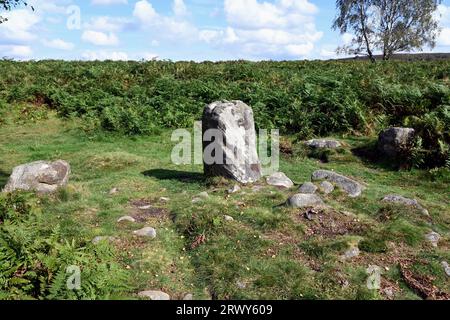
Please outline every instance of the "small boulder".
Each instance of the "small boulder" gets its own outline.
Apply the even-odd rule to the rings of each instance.
[[[336,149],[341,147],[342,146],[340,142],[335,140],[319,139],[311,139],[313,140],[306,141],[305,144],[310,147],[312,148],[323,149]]]
[[[343,256],[344,259],[351,259],[355,257],[359,256],[360,252],[359,248],[357,247],[352,247],[345,252]]]
[[[110,236],[98,236],[94,238],[91,242],[95,245],[99,244],[101,242],[105,241],[109,242],[113,242],[115,239],[114,237]]]
[[[440,241],[441,237],[438,233],[433,231],[425,235],[425,239],[430,242],[433,247],[438,247],[438,242]]]
[[[139,297],[148,299],[153,300],[170,300],[170,296],[168,294],[161,291],[158,291],[151,290],[147,291],[143,291],[138,293],[138,295]]]
[[[238,185],[236,184],[233,186],[234,187],[227,190],[228,194],[233,194],[239,192],[241,189],[242,188]]]
[[[293,187],[294,185],[294,183],[282,172],[278,172],[269,176],[266,180],[269,185],[280,187],[288,189]]]
[[[230,216],[226,215],[225,214],[224,219],[225,221],[229,222],[233,222],[234,220],[234,218]]]
[[[411,199],[398,195],[387,195],[381,200],[384,202],[399,204],[411,207],[413,207],[419,210],[425,215],[429,215],[429,214],[428,210],[421,206],[417,200],[415,199]]]
[[[53,193],[59,188],[64,186],[68,183],[70,172],[70,166],[66,161],[58,160],[53,162],[43,161],[38,161],[22,165],[15,167],[3,191],[4,192],[12,192],[17,190],[30,191],[35,191],[39,193]]]
[[[186,294],[183,298],[183,300],[188,301],[192,301],[193,299],[193,294]]]
[[[314,194],[297,194],[288,199],[287,204],[288,206],[296,208],[311,207],[322,206],[325,204],[324,203],[320,197]]]
[[[346,192],[350,197],[359,197],[364,189],[364,187],[358,182],[342,175],[336,173],[332,171],[324,170],[317,170],[312,175],[312,181],[322,180],[326,180],[335,184],[340,188]]]
[[[133,231],[133,234],[141,237],[145,237],[156,238],[156,231],[154,228],[150,227],[145,227],[139,230]]]
[[[113,188],[109,191],[109,195],[114,195],[118,193],[119,191],[119,189],[115,187]]]
[[[205,199],[209,197],[209,194],[206,192],[202,192],[198,194],[198,197]]]
[[[410,149],[414,141],[415,131],[414,129],[410,128],[393,127],[387,129],[380,133],[378,141],[378,150],[389,157],[394,158],[399,156],[404,151]]]
[[[334,185],[327,181],[322,181],[319,187],[322,192],[326,194],[331,194],[334,190]]]
[[[166,203],[170,201],[170,198],[166,197],[160,197],[159,200],[161,202]]]
[[[124,217],[120,217],[117,221],[118,223],[125,222],[129,222],[133,223],[136,222],[135,218],[134,218],[130,216],[122,216]]]
[[[446,261],[442,261],[442,267],[443,267],[446,274],[446,275],[450,277],[450,267],[448,263]]]
[[[312,183],[310,182],[306,182],[299,188],[299,192],[305,194],[314,194],[318,189],[318,187]]]

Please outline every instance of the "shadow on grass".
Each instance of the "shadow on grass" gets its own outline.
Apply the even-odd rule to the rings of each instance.
[[[206,181],[204,176],[202,173],[182,171],[171,170],[161,169],[152,169],[141,173],[145,176],[155,178],[159,180],[174,180],[187,183],[202,183]]]
[[[377,144],[372,142],[373,143],[364,144],[352,149],[351,152],[357,157],[361,159],[366,166],[379,169],[383,169],[387,171],[399,171],[399,169],[406,169],[407,166],[400,161],[392,159],[388,159],[383,156],[377,148]]]
[[[9,178],[10,174],[5,172],[1,170],[0,171],[0,192],[3,189],[7,182]]]

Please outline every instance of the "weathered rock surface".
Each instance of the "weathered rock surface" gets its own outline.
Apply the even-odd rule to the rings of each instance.
[[[53,162],[43,161],[38,161],[18,166],[14,168],[8,182],[3,191],[6,192],[12,192],[16,190],[31,191],[35,191],[39,193],[50,193],[54,192],[59,188],[64,186],[68,183],[70,172],[70,165],[66,162],[62,160],[58,160]]]
[[[344,259],[351,259],[355,257],[359,256],[360,252],[359,248],[357,247],[352,247],[345,252],[343,256]]]
[[[269,185],[280,187],[288,189],[293,187],[295,185],[294,184],[291,179],[290,179],[282,172],[278,172],[269,176],[266,180]]]
[[[365,188],[358,182],[342,175],[336,173],[332,171],[322,170],[317,170],[312,175],[312,181],[323,180],[327,180],[327,181],[335,184],[344,191],[351,197],[359,197]]]
[[[138,236],[145,237],[156,238],[156,231],[154,228],[150,227],[145,227],[139,230],[134,231],[133,234]]]
[[[188,301],[189,301],[193,300],[193,294],[186,294],[183,298],[183,300]]]
[[[325,204],[324,203],[320,197],[314,194],[297,194],[288,199],[287,204],[287,205],[295,208],[312,207],[318,206],[322,206]]]
[[[312,148],[323,149],[336,149],[341,147],[343,145],[338,141],[334,140],[320,139],[311,139],[313,140],[306,141],[305,144],[310,147]]]
[[[237,185],[235,185],[231,188],[227,190],[228,194],[233,194],[238,192],[242,189],[241,188],[240,186],[236,184]]]
[[[433,231],[425,235],[425,239],[430,242],[433,247],[437,247],[439,242],[441,238],[440,234],[437,234],[439,233]]]
[[[378,150],[389,157],[395,157],[399,156],[402,150],[408,150],[411,146],[414,140],[415,130],[411,128],[392,127],[387,129],[380,133],[378,141]]]
[[[260,180],[262,174],[261,169],[261,165],[257,154],[256,143],[256,136],[253,112],[251,108],[241,101],[218,101],[207,106],[204,111],[202,121],[204,140],[210,141],[203,141],[204,163],[204,172],[206,176],[222,176],[233,179],[244,184],[253,183]]]
[[[326,194],[331,194],[334,190],[334,185],[327,181],[322,181],[319,187],[322,192]]]
[[[234,220],[234,218],[228,215],[225,215],[224,218],[225,221],[229,222],[233,222]]]
[[[442,267],[443,267],[446,274],[446,275],[450,277],[450,267],[448,263],[446,261],[442,261]]]
[[[429,214],[428,210],[421,206],[419,202],[415,199],[411,199],[398,195],[388,195],[384,197],[382,201],[385,202],[391,203],[404,205],[406,206],[413,207],[421,211],[421,212],[426,215],[430,215]]]
[[[152,300],[170,300],[170,296],[168,294],[161,291],[158,291],[151,290],[147,291],[143,291],[138,293],[138,296],[142,298],[146,298]]]
[[[118,223],[125,222],[129,222],[133,223],[136,222],[136,219],[130,216],[122,216],[124,217],[120,217],[117,221]]]
[[[299,192],[303,194],[314,194],[318,189],[318,187],[312,183],[310,182],[306,182],[299,188]]]

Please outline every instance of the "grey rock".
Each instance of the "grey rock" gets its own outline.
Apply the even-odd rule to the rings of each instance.
[[[119,191],[119,189],[117,188],[113,188],[109,191],[109,195],[113,195],[118,193]]]
[[[206,192],[202,192],[198,194],[199,199],[200,198],[204,198],[203,199],[209,198],[209,194]]]
[[[311,207],[319,206],[323,206],[325,204],[324,203],[320,197],[314,194],[297,194],[288,199],[287,204],[288,206],[296,208]]]
[[[246,289],[247,286],[246,283],[245,283],[242,281],[238,280],[237,282],[236,280],[236,286],[240,289]]]
[[[233,194],[238,192],[242,189],[241,188],[240,186],[236,184],[236,185],[233,186],[233,188],[231,188],[227,191],[229,195],[230,194]]]
[[[4,192],[12,192],[16,190],[31,191],[35,191],[39,193],[53,193],[59,188],[64,186],[68,183],[70,172],[70,166],[66,161],[58,160],[53,162],[43,161],[38,161],[22,165],[15,167],[3,191]]]
[[[156,238],[156,231],[154,228],[150,227],[145,227],[139,230],[134,231],[133,234],[138,236],[145,237]]]
[[[312,183],[310,182],[306,182],[299,188],[299,192],[305,194],[314,194],[318,189],[318,187]]]
[[[120,217],[117,221],[118,223],[125,222],[132,222],[132,223],[136,222],[135,218],[134,218],[130,216],[122,216],[124,217]]]
[[[170,296],[168,294],[161,291],[158,291],[151,290],[147,291],[143,291],[138,293],[138,296],[142,298],[146,298],[152,300],[170,300]]]
[[[413,207],[421,211],[424,215],[429,215],[428,210],[421,206],[419,202],[415,199],[411,199],[398,195],[397,195],[391,194],[393,195],[388,195],[383,198],[382,201],[391,203],[404,205],[407,206]]]
[[[234,221],[234,218],[230,216],[226,215],[225,214],[224,219],[225,221],[230,222]]]
[[[335,140],[319,139],[314,139],[307,141],[304,143],[308,146],[312,148],[329,149],[336,149],[341,147],[342,146],[340,142]]]
[[[116,239],[114,237],[110,236],[98,236],[94,238],[91,242],[95,245],[99,243],[105,241],[112,242]]]
[[[159,200],[161,202],[165,202],[165,203],[170,201],[170,198],[166,197],[160,197]]]
[[[191,294],[186,294],[183,298],[183,300],[188,301],[192,301],[193,299],[193,295]]]
[[[425,239],[430,242],[433,247],[437,247],[438,245],[438,243],[441,238],[440,234],[437,234],[439,233],[433,231],[425,235]]]
[[[334,190],[334,185],[327,181],[323,181],[322,183],[321,181],[320,187],[319,185],[321,191],[326,194],[331,194]]]
[[[294,183],[282,172],[278,172],[269,176],[266,180],[269,185],[280,187],[288,189],[293,187]]]
[[[336,173],[332,171],[324,170],[317,170],[312,175],[312,181],[322,180],[326,180],[335,184],[344,191],[351,197],[359,197],[364,189],[365,189],[360,183],[342,175]]]
[[[355,247],[353,247],[351,248],[345,252],[343,258],[346,259],[351,259],[355,257],[359,256],[360,252],[359,248]]]
[[[141,210],[148,210],[152,208],[152,205],[145,205],[143,206],[139,206],[138,209]]]
[[[210,177],[221,176],[235,180],[243,184],[253,183],[261,179],[262,174],[261,165],[257,154],[256,143],[256,136],[253,112],[251,108],[241,101],[218,101],[207,106],[204,110],[202,120],[202,124],[203,136],[208,137],[208,133],[213,135],[210,140],[214,140],[212,143],[208,141],[203,141],[204,161],[204,171],[205,175]],[[211,159],[212,151],[215,150],[215,159]],[[218,139],[216,138],[218,134],[220,135]]]
[[[401,151],[410,149],[413,143],[415,134],[415,130],[411,128],[392,127],[387,129],[380,133],[378,141],[378,150],[389,157],[393,157],[394,158],[400,155]]]
[[[444,267],[444,270],[446,274],[446,275],[450,277],[450,268],[449,264],[445,261],[443,261],[441,262],[443,269]]]

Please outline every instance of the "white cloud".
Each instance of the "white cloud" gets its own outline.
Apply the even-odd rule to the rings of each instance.
[[[126,4],[128,3],[127,0],[93,0],[90,2],[94,5],[111,5],[122,4]]]
[[[31,57],[33,53],[32,49],[28,46],[24,45],[0,45],[0,57],[17,58],[21,59],[22,58],[27,58]]]
[[[10,12],[2,13],[2,16],[8,19],[7,23],[0,24],[0,40],[8,40],[16,42],[27,42],[32,40],[36,38],[36,34],[33,29],[42,19],[35,13],[29,10],[25,9],[18,9]]]
[[[174,0],[172,7],[173,11],[176,16],[184,16],[188,14],[188,11],[186,5],[185,6],[184,0]]]
[[[103,50],[97,51],[96,51],[87,50],[82,53],[82,58],[85,60],[107,60],[122,61],[126,61],[129,59],[127,53],[118,51],[111,51],[113,52]]]
[[[55,39],[51,40],[43,40],[43,44],[47,47],[62,50],[74,50],[72,49],[76,46],[73,43],[64,41],[65,40],[59,39]]]
[[[308,56],[313,52],[315,43],[322,38],[323,33],[316,30],[315,17],[318,11],[317,7],[307,0],[278,0],[273,3],[265,1],[251,0],[224,0],[224,10],[228,26],[223,29],[207,29],[199,31],[199,39],[207,43],[211,43],[231,52],[238,52],[239,58],[298,58]]]
[[[81,37],[83,41],[99,46],[112,46],[117,45],[119,44],[119,40],[117,36],[113,33],[112,32],[106,33],[98,31],[97,31],[88,30],[84,31]]]
[[[102,16],[91,18],[90,22],[84,23],[84,28],[87,30],[91,30],[107,32],[119,32],[124,30],[127,26],[131,24],[130,20],[126,18],[116,17]]]
[[[450,28],[443,28],[438,38],[437,43],[438,46],[450,46]]]

